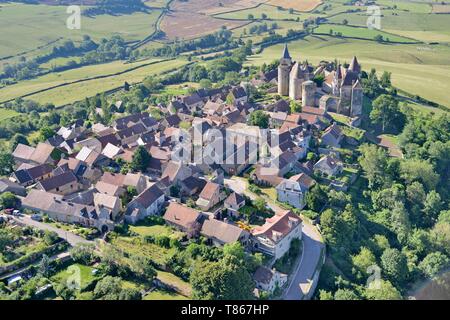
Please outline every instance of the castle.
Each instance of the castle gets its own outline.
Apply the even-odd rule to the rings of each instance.
[[[362,114],[363,96],[363,90],[360,79],[361,68],[355,56],[353,58],[348,68],[338,65],[335,70],[329,65],[323,64],[315,70],[307,63],[293,62],[286,43],[278,68],[278,94],[282,96],[289,96],[290,100],[302,100],[302,106],[315,107],[319,107],[327,111],[339,113],[350,117],[359,119]],[[324,80],[321,87],[317,87],[316,83],[312,80],[319,75],[324,75]]]

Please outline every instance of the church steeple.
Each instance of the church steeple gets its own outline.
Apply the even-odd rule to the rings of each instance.
[[[290,56],[287,43],[286,43],[284,48],[282,58],[285,59],[291,59],[291,56]]]
[[[352,60],[348,69],[350,71],[354,72],[359,73],[361,72],[361,68],[357,59],[355,55]]]

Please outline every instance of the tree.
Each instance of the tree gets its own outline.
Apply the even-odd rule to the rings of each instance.
[[[428,191],[434,190],[439,181],[439,175],[435,173],[434,169],[432,164],[424,160],[414,159],[407,159],[402,161],[400,165],[400,176],[407,184],[411,184],[415,181],[422,183]]]
[[[419,264],[419,268],[427,277],[432,278],[438,275],[442,271],[450,266],[450,261],[448,257],[444,254],[440,252],[434,252],[427,255]]]
[[[118,277],[107,276],[102,279],[98,281],[95,287],[94,291],[94,295],[97,299],[108,300],[117,300],[122,290],[121,281],[122,280]]]
[[[14,135],[10,142],[10,148],[13,152],[15,150],[18,144],[29,145],[29,142],[26,136],[22,134],[18,133]]]
[[[394,282],[394,283],[403,284],[407,277],[409,272],[408,271],[407,260],[405,255],[397,249],[394,248],[390,249],[386,249],[383,253],[381,257],[381,265],[383,270],[390,280]]]
[[[38,274],[44,277],[48,277],[48,276],[50,272],[50,258],[46,255],[44,254],[42,257],[41,261],[39,263],[37,268],[38,270]]]
[[[387,88],[391,86],[391,73],[386,71],[384,71],[380,79],[380,83],[383,88]]]
[[[87,265],[91,264],[94,260],[96,255],[95,254],[95,245],[89,244],[81,243],[76,245],[70,249],[70,255],[72,259],[76,262],[78,262]]]
[[[46,127],[42,127],[39,131],[39,140],[43,142],[52,137],[56,134],[54,130],[49,127],[45,126]]]
[[[250,112],[249,123],[250,125],[257,126],[263,129],[267,129],[269,126],[269,116],[261,110],[258,110],[251,113]]]
[[[212,88],[212,84],[211,80],[207,79],[203,79],[199,81],[199,84],[200,88],[206,89],[210,89]]]
[[[450,222],[446,221],[439,221],[439,222],[435,224],[430,233],[430,241],[438,250],[442,250],[444,252],[449,256],[450,256]]]
[[[76,292],[75,294],[75,289],[71,288],[68,287],[65,281],[62,281],[62,282],[57,285],[56,285],[54,289],[57,296],[62,298],[64,300],[70,300],[74,299]]]
[[[397,101],[393,96],[383,94],[374,100],[372,104],[373,108],[370,114],[370,118],[373,123],[377,124],[381,124],[383,132],[386,132],[386,129],[393,129],[398,130],[402,129],[405,121],[404,116],[401,112]]]
[[[140,255],[134,255],[130,257],[130,270],[138,276],[145,279],[146,281],[151,282],[155,278],[157,274],[151,263],[150,259],[144,256]]]
[[[138,171],[145,172],[151,160],[151,156],[144,146],[139,146],[135,151],[132,157],[132,161],[130,165],[130,166],[134,171]]]
[[[0,253],[4,253],[6,248],[12,244],[14,240],[14,236],[9,232],[5,229],[0,228]]]
[[[20,208],[21,204],[21,202],[19,198],[17,196],[10,192],[4,192],[0,197],[0,205],[4,208],[11,208],[15,209]]]
[[[207,300],[247,300],[252,299],[253,295],[254,283],[248,271],[241,266],[243,262],[233,255],[225,255],[219,262],[209,262],[203,261],[197,262],[191,275],[190,280],[193,290],[193,295],[194,299]]]
[[[7,153],[2,151],[0,151],[0,175],[4,176],[8,175],[12,172],[14,171],[14,167],[15,163],[14,159],[11,153]]]
[[[334,299],[337,300],[360,300],[359,296],[352,290],[348,289],[339,289],[335,292],[334,297]]]
[[[376,266],[377,264],[375,255],[369,249],[365,247],[362,247],[359,254],[352,256],[352,262],[356,269],[358,279],[367,279],[368,273],[368,269],[373,266]]]
[[[365,295],[367,299],[372,300],[401,300],[402,298],[401,294],[389,281],[380,279],[379,280],[371,282],[365,291]]]
[[[427,195],[424,204],[424,208],[423,210],[430,224],[430,225],[436,221],[440,212],[442,209],[443,203],[440,196],[436,191],[432,190]]]
[[[385,180],[390,180],[386,175],[385,170],[387,166],[388,162],[388,158],[387,154],[385,150],[374,145],[363,144],[360,148],[361,155],[358,160],[366,176],[369,181],[369,188],[373,189],[374,188],[382,186],[388,181]]]
[[[52,231],[47,231],[47,229],[44,233],[43,239],[44,241],[47,245],[51,245],[55,243],[59,238],[58,234],[57,233]]]
[[[296,101],[292,100],[290,103],[290,112],[292,113],[296,113],[301,112],[301,104],[297,103]]]
[[[309,209],[318,212],[320,212],[327,202],[328,201],[328,197],[325,188],[319,184],[315,184],[306,195],[306,203]]]

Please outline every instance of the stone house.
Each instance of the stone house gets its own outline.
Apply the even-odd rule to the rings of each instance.
[[[165,200],[165,196],[163,192],[155,185],[153,185],[140,194],[128,204],[126,212],[125,219],[128,223],[134,224],[139,221],[149,216],[159,214],[161,210]]]
[[[200,233],[211,241],[212,244],[216,246],[221,246],[232,243],[237,242],[241,243],[244,247],[247,245],[250,234],[246,231],[236,226],[223,221],[218,220],[214,219],[205,219],[202,226]]]
[[[252,243],[253,250],[259,251],[274,257],[275,261],[280,258],[289,250],[292,240],[302,238],[302,222],[300,218],[290,211],[286,211],[282,212],[278,212],[272,217],[267,219],[263,226],[256,227],[251,231],[252,237]]]
[[[224,206],[227,210],[228,214],[232,216],[237,217],[239,216],[239,209],[240,209],[245,206],[245,198],[241,195],[235,192],[232,192],[227,198],[224,202]]]

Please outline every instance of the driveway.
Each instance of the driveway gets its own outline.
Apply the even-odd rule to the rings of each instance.
[[[303,300],[307,295],[311,296],[312,294],[311,290],[315,290],[315,285],[312,286],[313,278],[316,270],[322,262],[320,260],[321,256],[321,252],[324,247],[320,234],[316,227],[304,221],[302,225],[303,241],[302,240],[303,246],[301,259],[294,273],[290,278],[290,282],[283,296],[284,300]],[[237,193],[244,194],[254,201],[258,196],[248,190],[246,180],[238,177],[224,180],[225,185]],[[262,195],[261,197],[266,200],[268,206],[276,212],[285,210],[272,201],[266,196]]]
[[[57,233],[59,237],[66,240],[70,245],[74,246],[80,243],[95,243],[85,239],[75,234],[65,230],[63,230],[47,224],[33,220],[28,215],[24,215],[20,217],[12,217],[16,222],[20,223],[43,230],[53,231],[53,232]]]

